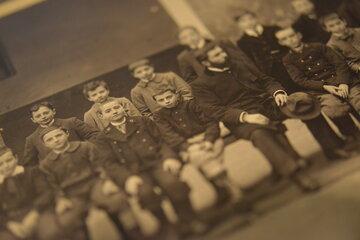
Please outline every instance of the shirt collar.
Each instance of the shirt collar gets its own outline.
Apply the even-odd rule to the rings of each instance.
[[[24,173],[25,170],[23,166],[17,165],[19,166],[16,166],[14,171],[13,172],[10,177],[11,177]],[[6,177],[2,175],[0,175],[0,183],[1,185],[4,181]]]
[[[337,39],[342,40],[346,40],[352,37],[353,37],[354,33],[351,29],[348,29],[346,33],[343,35],[338,34],[334,33],[333,32],[333,36]]]
[[[256,25],[254,29],[246,29],[245,32],[247,35],[254,37],[258,37],[262,35],[264,31],[264,27],[262,25],[258,24],[259,25]]]
[[[140,87],[145,87],[147,86],[149,82],[156,80],[156,78],[155,80],[156,75],[154,72],[150,80],[146,79],[141,79],[138,84]]]
[[[70,147],[70,143],[68,143],[68,144],[64,150],[60,151],[54,150],[56,149],[52,150],[57,154],[60,154],[64,152],[68,151],[68,150]]]
[[[126,118],[125,118],[120,122],[111,122],[111,126],[112,125],[116,127],[122,125],[124,125],[126,122]]]
[[[211,67],[207,67],[208,70],[214,72],[225,72],[229,70],[231,68],[227,67],[223,68]]]

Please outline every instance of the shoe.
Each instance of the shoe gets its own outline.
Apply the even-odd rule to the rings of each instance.
[[[295,173],[292,177],[293,182],[305,192],[311,192],[320,189],[320,185],[317,181],[306,174],[304,173]]]
[[[333,160],[344,159],[342,160],[348,159],[351,155],[350,153],[342,149],[333,149],[335,150],[327,151],[325,154],[325,155],[329,160]]]

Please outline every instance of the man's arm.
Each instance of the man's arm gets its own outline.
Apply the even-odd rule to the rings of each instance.
[[[192,93],[191,87],[179,76],[173,72],[170,72],[168,73],[175,87],[177,92],[185,99],[183,100],[188,100],[193,98]]]
[[[320,81],[316,81],[308,79],[309,78],[288,59],[283,59],[283,63],[289,74],[292,80],[300,86],[306,89],[311,90],[321,91],[325,89],[323,89],[324,82]]]
[[[335,65],[336,71],[336,82],[339,84],[349,84],[351,79],[351,72],[349,71],[349,67],[343,57],[338,54],[333,50],[325,45],[321,45],[321,49],[324,56],[327,60]]]
[[[208,89],[204,86],[196,84],[192,84],[194,95],[203,110],[209,114],[209,117],[218,121],[221,121],[233,124],[239,123],[239,119],[241,114],[246,112],[245,111],[237,108],[234,108],[222,105],[220,99],[211,91],[213,90]]]
[[[186,142],[186,138],[185,138],[176,132],[168,121],[161,116],[161,113],[154,113],[154,121],[158,127],[161,134],[163,138],[168,145],[174,149],[179,149],[182,143]]]
[[[90,140],[94,140],[99,134],[99,130],[88,125],[82,121],[74,117],[75,118],[71,118],[71,124],[73,128],[83,141]]]
[[[131,99],[136,108],[138,109],[143,116],[151,116],[152,114],[150,110],[146,104],[144,100],[142,95],[133,89],[131,91]]]

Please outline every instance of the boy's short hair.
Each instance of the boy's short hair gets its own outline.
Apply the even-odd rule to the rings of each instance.
[[[344,19],[340,17],[337,13],[330,13],[325,15],[321,17],[320,16],[319,22],[324,29],[326,28],[326,21],[336,19],[338,19],[342,21],[346,21]]]
[[[14,154],[12,150],[13,149],[8,148],[10,147],[4,146],[0,148],[0,156],[4,155],[5,153],[10,152],[13,154]]]
[[[55,130],[59,130],[57,129],[64,131],[66,133],[68,133],[68,130],[65,128],[60,126],[52,125],[52,126],[44,128],[43,127],[39,133],[39,135],[43,142],[43,138],[46,134]]]
[[[155,101],[156,101],[155,97],[169,91],[175,94],[177,93],[176,90],[168,86],[164,87],[166,86],[162,87],[160,87],[154,90],[152,96]]]
[[[141,66],[152,66],[149,60],[147,59],[142,59],[140,60],[139,60],[128,65],[128,70],[132,73],[133,73],[135,69]]]
[[[106,89],[109,90],[108,84],[105,81],[101,80],[96,80],[91,82],[90,82],[83,85],[83,94],[87,99],[88,97],[88,93],[89,91],[93,91],[94,90],[100,86],[102,86]]]
[[[242,11],[233,17],[233,19],[236,23],[237,22],[244,16],[247,15],[252,15],[253,17],[257,17],[257,15],[253,12],[248,10],[244,10]]]
[[[33,113],[39,110],[40,107],[46,107],[53,111],[55,111],[56,110],[54,106],[54,105],[49,102],[45,101],[42,102],[34,104],[29,110],[29,113],[31,118],[33,117]]]
[[[100,103],[100,106],[102,106],[108,103],[112,102],[116,102],[120,104],[122,106],[118,99],[116,98],[109,98],[107,99],[103,102]]]

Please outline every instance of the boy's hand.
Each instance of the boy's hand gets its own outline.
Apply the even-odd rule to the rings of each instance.
[[[349,86],[346,84],[340,84],[338,88],[339,89],[338,93],[339,91],[340,96],[344,98],[348,98],[349,92]]]
[[[105,180],[105,181],[102,185],[102,190],[103,194],[107,195],[111,195],[112,194],[117,193],[119,192],[119,188],[118,187],[113,181],[109,180]]]
[[[268,125],[270,121],[267,117],[261,114],[248,114],[248,113],[243,116],[244,123],[245,122],[255,124],[264,125]]]
[[[331,94],[338,96],[340,96],[338,91],[339,89],[338,87],[330,85],[323,85],[323,88],[328,92]]]
[[[285,94],[279,93],[275,95],[275,101],[277,105],[278,106],[283,106],[287,101],[288,96]]]
[[[55,208],[56,213],[58,214],[62,214],[63,213],[69,209],[70,209],[74,206],[73,205],[72,201],[66,198],[60,198],[57,202]]]
[[[139,188],[143,183],[143,181],[141,177],[137,175],[133,175],[133,176],[128,177],[125,183],[125,191],[131,195],[136,195],[138,192]]]
[[[166,171],[168,171],[173,174],[177,174],[179,171],[181,167],[181,163],[180,161],[176,159],[169,158],[167,159],[163,162],[163,169]]]

